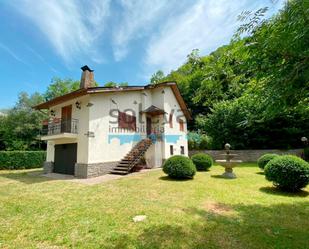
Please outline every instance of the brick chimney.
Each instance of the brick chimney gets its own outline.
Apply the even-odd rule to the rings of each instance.
[[[80,83],[80,87],[81,89],[85,88],[84,89],[92,87],[95,87],[94,76],[93,70],[92,70],[86,65],[80,68],[83,70]]]

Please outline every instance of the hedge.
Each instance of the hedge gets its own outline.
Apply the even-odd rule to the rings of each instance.
[[[42,165],[46,158],[46,152],[44,151],[0,151],[0,170],[3,169],[24,169],[37,168],[42,167]]]

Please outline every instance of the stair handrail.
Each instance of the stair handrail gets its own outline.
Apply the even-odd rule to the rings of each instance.
[[[138,155],[138,157],[137,155],[133,161],[130,161],[129,165],[128,172],[136,165],[141,158],[140,158],[146,151],[152,143],[152,142],[148,145],[146,146],[148,146],[146,150],[142,150]],[[139,142],[139,143],[143,141],[144,141],[144,139]]]

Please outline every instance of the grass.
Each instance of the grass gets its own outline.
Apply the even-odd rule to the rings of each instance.
[[[271,183],[267,182],[257,166],[253,164],[244,164],[234,169],[238,179],[228,180],[218,177],[223,171],[223,167],[213,166],[210,171],[197,173],[194,180],[174,181],[167,178],[160,170],[90,186],[66,181],[51,180],[32,174],[36,170],[0,171],[0,248],[161,248],[300,248],[309,248],[309,187],[294,195],[281,192],[272,187]],[[147,215],[145,222],[133,223],[132,218],[137,215]]]

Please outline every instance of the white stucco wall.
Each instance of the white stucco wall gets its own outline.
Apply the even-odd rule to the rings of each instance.
[[[186,119],[171,88],[169,87],[165,87],[164,92],[165,92],[164,97],[164,109],[167,114],[165,118],[166,121],[164,126],[165,134],[166,139],[165,142],[164,157],[166,159],[170,157],[170,145],[173,145],[174,151],[174,155],[181,155],[181,151],[180,146],[184,146],[185,153],[184,155],[188,156],[187,130],[187,123]],[[173,116],[173,128],[170,128],[169,123],[169,115],[174,109]],[[184,131],[180,131],[180,125],[177,119],[182,119],[184,122]],[[175,142],[167,141],[166,140],[177,140]],[[170,139],[167,137],[170,136]],[[179,136],[179,139],[176,137]]]
[[[127,114],[135,114],[137,121],[137,126],[138,128],[139,112],[139,105],[142,101],[142,96],[141,92],[135,91],[130,92],[124,92],[104,94],[92,94],[90,100],[94,104],[90,109],[90,120],[89,129],[96,135],[91,140],[89,144],[89,163],[107,162],[118,161],[130,151],[137,141],[125,142],[125,136],[130,136],[139,135],[141,132],[127,131],[123,132],[112,129],[118,127],[118,122],[117,118],[110,115],[110,111],[115,110],[112,115],[116,115],[116,110],[118,109],[122,112],[127,111]],[[114,136],[120,136],[121,134],[123,138],[118,137],[111,138]],[[112,100],[116,103],[115,105]],[[132,113],[129,109],[133,111]]]

